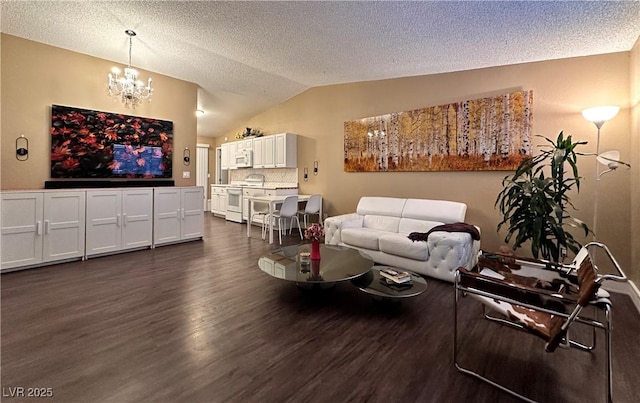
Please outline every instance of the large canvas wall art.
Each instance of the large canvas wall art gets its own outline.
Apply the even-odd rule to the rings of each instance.
[[[149,118],[89,110],[72,107],[53,105],[51,122],[51,178],[172,178],[173,122]]]
[[[344,170],[348,172],[501,170],[514,170],[522,160],[531,155],[532,118],[533,92],[529,90],[509,93],[498,96],[465,101],[415,110],[388,114],[345,122],[344,143]]]

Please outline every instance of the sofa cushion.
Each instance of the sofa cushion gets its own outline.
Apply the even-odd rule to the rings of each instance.
[[[401,217],[406,199],[386,197],[362,197],[359,202],[356,211],[359,215],[366,215],[370,214],[382,216],[390,216]]]
[[[394,232],[398,232],[400,219],[399,217],[384,216],[378,215],[373,215],[369,214],[364,216],[363,227],[381,231]]]
[[[438,221],[445,223],[463,222],[465,218],[467,206],[463,203],[450,201],[421,199],[407,199],[402,214],[402,218],[409,218],[421,220]]]
[[[379,247],[380,251],[390,254],[420,261],[426,261],[429,256],[428,246],[426,242],[414,242],[408,239],[405,234],[384,234],[380,236],[379,243]]]
[[[398,233],[407,235],[413,232],[427,232],[431,229],[439,225],[443,224],[442,222],[425,220],[421,220],[406,218],[401,218],[399,224]]]
[[[387,232],[368,228],[346,228],[342,230],[341,238],[344,244],[351,246],[373,250],[379,250],[379,239],[383,234],[387,234]]]

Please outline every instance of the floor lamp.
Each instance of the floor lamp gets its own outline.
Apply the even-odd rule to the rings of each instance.
[[[594,107],[583,110],[582,114],[585,119],[594,123],[597,128],[596,157],[595,198],[592,229],[593,233],[593,239],[595,242],[597,235],[597,222],[599,190],[598,190],[600,178],[605,173],[615,170],[618,166],[620,153],[617,151],[610,151],[600,154],[600,131],[604,123],[616,116],[620,108],[617,106],[602,106],[598,107]],[[600,172],[600,164],[607,166],[607,170]]]

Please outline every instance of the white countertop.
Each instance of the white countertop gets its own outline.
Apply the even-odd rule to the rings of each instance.
[[[287,183],[269,182],[265,182],[261,188],[269,190],[284,189],[298,189],[298,183]],[[223,187],[239,187],[243,186],[243,182],[235,182],[237,183],[225,184],[213,184],[210,186]],[[259,186],[254,188],[260,188]]]

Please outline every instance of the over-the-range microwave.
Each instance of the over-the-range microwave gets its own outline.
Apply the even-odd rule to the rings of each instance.
[[[238,152],[235,156],[235,166],[239,168],[251,168],[252,166],[252,150],[243,150]]]

